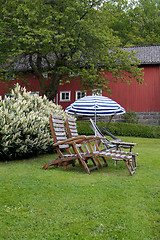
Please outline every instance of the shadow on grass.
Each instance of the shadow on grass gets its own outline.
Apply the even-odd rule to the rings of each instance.
[[[109,160],[108,162],[108,166],[106,166],[102,168],[96,169],[92,171],[91,171],[90,175],[105,175],[114,176],[125,177],[130,176],[128,170],[126,168],[124,163],[119,161],[115,167],[114,164],[113,160]],[[52,166],[45,170],[42,171],[47,171],[51,172],[52,171],[56,171],[64,173],[68,172],[68,173],[70,172],[78,174],[88,175],[84,167],[79,165],[80,164],[76,163],[75,167],[68,165],[66,171],[62,166],[56,167]],[[94,165],[88,165],[88,167],[92,167]]]
[[[27,172],[27,169],[31,171],[35,169],[39,171],[52,173],[53,170],[53,175],[55,171],[56,171],[63,174],[64,173],[71,173],[83,175],[88,175],[84,167],[79,165],[78,161],[77,159],[75,167],[71,166],[73,165],[68,165],[66,170],[64,170],[63,166],[56,167],[52,166],[45,170],[42,170],[42,168],[46,163],[51,161],[57,157],[57,154],[48,154],[46,155],[40,155],[29,159],[25,159],[20,161],[18,160],[11,161],[7,161],[6,160],[5,165],[8,165],[8,167],[16,166],[17,170],[21,171],[21,168],[25,167],[25,168]],[[104,166],[106,167],[101,168],[91,171],[90,175],[105,175],[112,176],[125,177],[130,176],[128,171],[125,166],[124,162],[118,162],[116,166],[114,165],[114,161],[108,157],[107,161],[108,163],[108,167]],[[94,166],[93,165],[89,159],[88,166],[90,167]],[[4,162],[1,164],[4,166]]]

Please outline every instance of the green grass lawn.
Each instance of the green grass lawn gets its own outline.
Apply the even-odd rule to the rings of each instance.
[[[111,159],[108,160],[109,166],[99,170],[92,171],[91,175],[86,174],[84,169],[78,165],[74,168],[70,165],[66,171],[62,167],[56,168],[52,167],[46,171],[41,169],[44,164],[56,157],[56,154],[50,155],[43,155],[38,157],[20,161],[6,162],[0,162],[0,181],[1,185],[0,192],[0,239],[13,240],[25,239],[30,240],[37,240],[80,239],[84,240],[91,239],[102,239],[147,240],[160,239],[160,203],[159,199],[160,179],[160,139],[149,139],[124,137],[120,139],[139,143],[133,150],[139,153],[137,160],[138,167],[135,174],[131,177],[123,162],[119,162],[116,167]]]

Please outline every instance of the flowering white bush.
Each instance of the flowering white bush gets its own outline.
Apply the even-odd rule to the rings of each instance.
[[[49,123],[49,115],[52,114],[60,115],[64,118],[68,115],[63,111],[61,106],[55,104],[51,101],[48,100],[46,96],[43,97],[36,94],[32,95],[31,92],[27,92],[25,88],[23,88],[17,83],[15,87],[11,92],[11,96],[4,99],[0,98],[0,160],[9,160],[16,159],[42,153],[49,152],[53,150],[53,140],[51,134]]]

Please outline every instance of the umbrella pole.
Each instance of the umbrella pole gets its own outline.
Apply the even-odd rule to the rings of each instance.
[[[106,129],[107,129],[112,119],[116,114],[113,115],[112,114],[107,124]]]
[[[95,106],[95,126],[96,124],[96,104]],[[96,130],[95,132],[95,137],[96,135]]]
[[[96,107],[97,105],[95,103],[95,125],[96,123]]]
[[[95,126],[96,124],[96,104],[95,106]],[[94,151],[96,151],[96,145],[94,143]],[[95,130],[95,138],[96,136],[96,128]]]

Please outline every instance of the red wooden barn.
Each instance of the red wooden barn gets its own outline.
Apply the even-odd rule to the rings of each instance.
[[[107,96],[118,102],[122,106],[127,110],[131,110],[140,113],[152,113],[149,115],[156,115],[157,120],[156,125],[158,123],[160,116],[160,46],[140,46],[142,47],[123,48],[128,51],[133,50],[137,52],[137,57],[141,60],[141,65],[140,67],[144,69],[144,81],[142,85],[138,85],[138,83],[133,80],[130,84],[118,82],[116,83],[110,83],[111,91],[111,95],[105,92],[101,92],[103,96]],[[72,79],[70,83],[59,86],[59,90],[57,95],[55,99],[55,103],[61,105],[64,109],[73,102],[84,94],[81,89],[79,81]],[[27,79],[31,86],[26,86],[27,90],[30,90],[34,92],[40,92],[40,87],[38,81],[36,77],[33,73],[29,72],[23,72],[23,78]],[[3,83],[0,83],[0,95],[4,96],[8,91],[7,82]],[[13,77],[12,84],[16,83],[18,79],[14,79],[14,75]],[[27,85],[19,80],[18,82],[23,86]],[[22,76],[19,77],[22,78]]]

